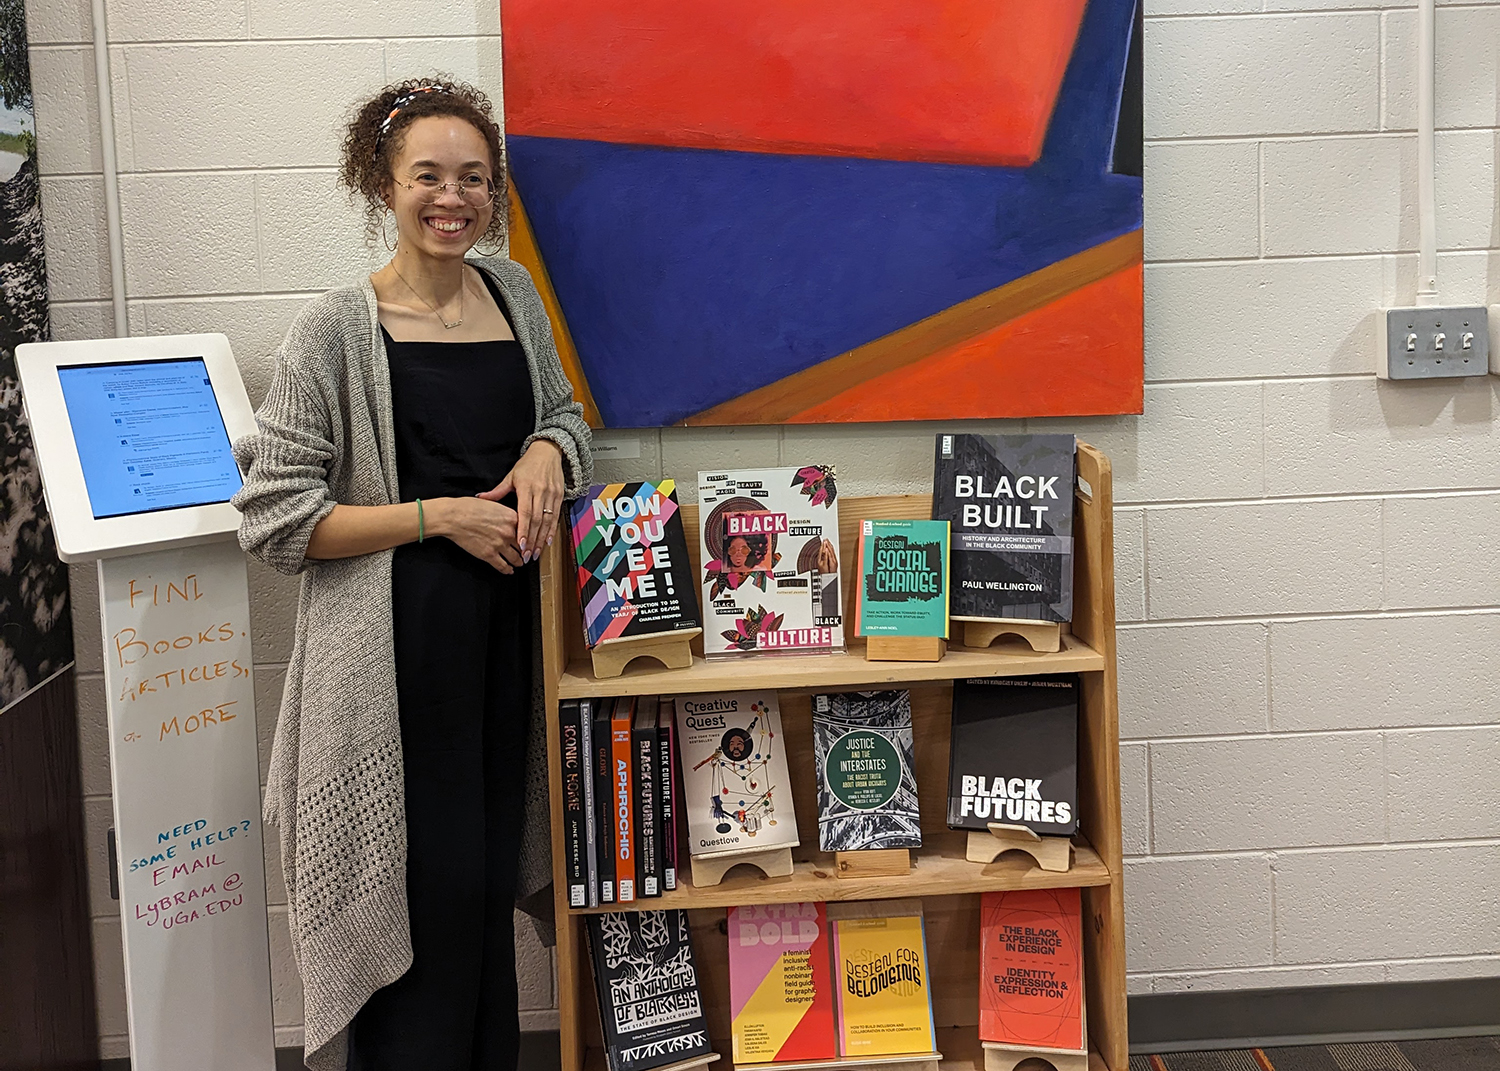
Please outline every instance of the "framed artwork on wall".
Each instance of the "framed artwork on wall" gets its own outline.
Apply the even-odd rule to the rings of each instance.
[[[1136,0],[941,0],[841,0],[706,4],[682,0],[506,0],[502,6],[507,146],[514,186],[512,256],[531,268],[551,312],[565,362],[594,423],[610,427],[980,418],[1140,412],[1143,375],[1140,16]]]

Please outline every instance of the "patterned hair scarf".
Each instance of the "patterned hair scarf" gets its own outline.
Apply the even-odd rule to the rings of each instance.
[[[432,93],[444,93],[448,91],[440,86],[423,86],[414,89],[398,97],[394,102],[391,110],[380,126],[376,136],[372,159],[377,159],[382,143],[398,114],[409,104],[423,94]]]

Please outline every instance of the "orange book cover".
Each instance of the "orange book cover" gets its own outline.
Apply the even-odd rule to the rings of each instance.
[[[1081,902],[1078,888],[1058,889],[984,893],[981,900],[980,1011],[979,1037],[983,1042],[1071,1051],[1085,1050]]]
[[[630,902],[636,900],[633,818],[633,775],[632,728],[634,701],[633,697],[620,697],[615,700],[611,723],[612,751],[612,813],[614,817],[616,840],[616,877],[617,903]]]

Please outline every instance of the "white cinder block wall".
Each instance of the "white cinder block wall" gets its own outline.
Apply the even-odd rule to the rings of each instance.
[[[1146,31],[1146,393],[1144,417],[1016,421],[990,427],[1073,430],[1109,452],[1115,464],[1130,973],[1133,992],[1500,975],[1500,710],[1500,570],[1500,393],[1495,379],[1412,385],[1378,383],[1369,372],[1377,305],[1411,301],[1415,275],[1414,8],[1377,0],[1148,0]],[[376,263],[333,179],[340,116],[353,97],[389,80],[443,68],[500,94],[500,48],[496,0],[307,4],[283,0],[109,0],[109,28],[131,325],[137,333],[225,330],[257,397],[288,319],[311,295]],[[108,264],[87,0],[28,0],[55,334],[60,338],[110,334]],[[1443,4],[1438,13],[1438,196],[1443,296],[1452,303],[1500,302],[1500,2]],[[926,489],[930,479],[932,424],[612,432],[640,444],[640,459],[611,463],[607,476],[692,476],[702,466],[834,461],[847,494]],[[103,852],[109,789],[93,572],[74,570],[83,750],[104,1055],[125,1052],[118,923]],[[252,569],[261,732],[268,741],[291,635],[292,584]],[[279,1043],[300,1041],[300,995],[288,952],[284,905],[271,908]],[[526,1026],[556,1023],[550,959],[526,939],[521,955]],[[284,899],[272,860],[272,901]]]

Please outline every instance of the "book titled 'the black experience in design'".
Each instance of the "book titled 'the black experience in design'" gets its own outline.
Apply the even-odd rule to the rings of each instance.
[[[951,522],[951,617],[960,620],[1072,621],[1073,490],[1075,481],[1075,437],[1055,434],[1006,436],[969,434],[937,435],[932,518]]]

